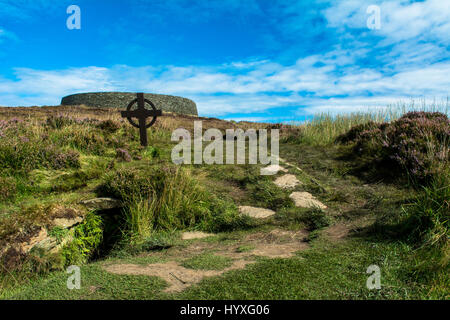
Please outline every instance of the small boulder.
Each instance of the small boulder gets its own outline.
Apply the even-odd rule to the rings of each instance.
[[[88,200],[84,200],[79,203],[81,204],[92,210],[105,210],[118,208],[122,207],[121,201],[113,198],[103,197],[99,198],[96,198]]]
[[[260,174],[263,175],[274,175],[278,173],[279,171],[283,172],[287,172],[287,170],[279,165],[270,165],[266,167],[260,169]]]
[[[277,186],[284,189],[293,188],[301,183],[297,178],[295,175],[290,174],[286,174],[277,178],[274,182]]]
[[[316,199],[315,199],[313,195],[307,192],[293,192],[289,197],[294,200],[295,205],[298,207],[309,208],[316,208],[325,209],[328,207],[326,206]]]
[[[53,221],[53,225],[58,227],[65,228],[69,228],[77,224],[81,223],[84,219],[82,216],[77,216],[73,218],[55,218]]]
[[[269,217],[274,215],[275,213],[273,210],[262,208],[247,206],[239,206],[239,210],[241,214],[247,215],[253,218],[260,219],[268,218]]]

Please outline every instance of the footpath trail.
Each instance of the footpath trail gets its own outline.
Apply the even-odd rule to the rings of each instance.
[[[296,252],[309,248],[307,230],[292,231],[276,228],[268,232],[257,232],[245,234],[239,239],[229,244],[218,241],[208,241],[208,239],[217,238],[217,235],[203,232],[183,232],[180,238],[188,243],[184,246],[171,248],[164,253],[158,253],[158,255],[166,261],[148,264],[113,263],[107,264],[103,267],[105,271],[115,274],[156,276],[165,280],[168,285],[164,292],[180,292],[208,277],[220,276],[224,273],[232,270],[243,269],[248,265],[258,262],[258,257],[273,258],[291,258]],[[203,270],[184,267],[182,262],[205,254],[211,254],[217,258],[225,258],[228,264],[220,270]],[[269,172],[275,170],[279,172],[273,183],[280,188],[287,190],[303,185],[296,175],[287,173],[287,169],[281,166],[276,167],[270,166],[263,169]],[[297,207],[324,209],[328,208],[307,191],[293,192],[290,195]],[[240,213],[262,221],[268,221],[277,213],[271,209],[251,206],[239,206]],[[330,235],[342,236],[342,232],[333,229]],[[286,165],[300,171],[302,170],[286,162]]]

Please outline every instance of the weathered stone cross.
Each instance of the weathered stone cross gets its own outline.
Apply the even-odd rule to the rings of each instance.
[[[147,128],[151,127],[155,122],[158,116],[162,116],[162,111],[156,109],[152,102],[144,98],[144,93],[137,93],[137,99],[131,101],[127,108],[127,111],[122,111],[121,114],[122,117],[127,118],[131,125],[140,129],[140,141],[142,146],[148,146],[147,137]],[[151,106],[152,110],[145,109],[145,102]],[[132,106],[137,103],[139,107],[135,110],[131,110]],[[153,117],[150,123],[146,125],[146,118]],[[131,118],[136,118],[139,120],[139,124],[138,124]]]

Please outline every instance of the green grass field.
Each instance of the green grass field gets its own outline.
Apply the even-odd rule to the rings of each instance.
[[[0,253],[2,269],[0,273],[0,299],[450,299],[448,230],[449,208],[449,140],[447,123],[429,118],[418,135],[412,116],[403,122],[412,125],[406,150],[383,145],[380,139],[381,131],[393,146],[402,127],[395,122],[406,110],[335,117],[328,115],[318,116],[308,124],[275,126],[268,124],[235,123],[212,119],[203,119],[203,128],[280,128],[280,164],[288,171],[272,176],[260,176],[261,165],[173,165],[170,158],[174,142],[169,141],[171,132],[180,126],[192,130],[194,117],[169,115],[161,118],[149,132],[150,147],[140,148],[138,131],[107,111],[84,108],[56,108],[0,109]],[[7,249],[27,243],[40,230],[45,230],[51,239],[62,243],[58,251],[51,254],[32,250],[26,254],[6,255]],[[121,200],[123,208],[106,212],[82,210],[78,202],[101,196]],[[70,230],[53,226],[56,211],[69,215],[68,207],[84,212],[84,220]],[[296,207],[290,197],[291,192],[308,192],[328,207],[324,210]],[[274,210],[275,214],[265,219],[250,218],[239,213],[238,206],[252,206]],[[79,264],[81,270],[81,289],[68,290],[66,267]],[[368,289],[366,283],[370,275],[366,271],[371,264],[380,267],[381,289]],[[301,183],[290,189],[281,189],[273,181],[284,174],[294,175]],[[213,236],[200,239],[182,240],[184,231],[206,232]],[[390,119],[392,126],[377,128],[378,124]],[[361,126],[353,136],[352,127]]]

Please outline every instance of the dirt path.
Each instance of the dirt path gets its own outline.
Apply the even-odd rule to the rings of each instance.
[[[289,258],[294,256],[295,252],[308,248],[308,244],[306,240],[308,233],[304,231],[291,231],[275,229],[269,232],[260,232],[249,234],[242,239],[232,244],[225,244],[218,242],[207,242],[200,240],[182,248],[177,247],[167,250],[162,256],[170,261],[162,263],[155,263],[146,265],[130,264],[122,264],[118,263],[105,265],[103,268],[108,272],[116,274],[125,274],[155,276],[160,277],[166,281],[168,285],[164,292],[179,292],[207,277],[219,276],[226,272],[239,269],[243,269],[248,265],[256,262],[256,257],[277,258]],[[233,259],[232,265],[221,270],[198,270],[186,268],[181,265],[182,261],[206,252],[212,252],[216,255]]]
[[[168,285],[164,292],[179,292],[209,277],[219,276],[226,272],[233,270],[244,269],[247,265],[255,263],[257,257],[274,258],[288,258],[293,257],[295,253],[309,247],[307,240],[308,232],[303,230],[299,231],[293,231],[278,229],[274,229],[269,232],[259,232],[251,233],[231,244],[204,240],[213,235],[197,232],[187,232],[182,235],[183,240],[197,239],[186,247],[172,247],[160,256],[168,262],[143,265],[124,263],[104,265],[104,270],[116,274],[124,274],[156,276],[165,280]],[[220,270],[199,270],[187,268],[181,265],[185,260],[202,254],[212,252],[216,256],[226,257],[232,260],[231,265]],[[324,205],[307,192],[292,192],[291,196],[298,207],[317,207],[325,209]],[[302,184],[295,175],[286,174],[287,170],[282,167],[277,167],[281,175],[273,181],[279,188],[290,189]],[[241,214],[248,215],[256,219],[266,219],[276,214],[273,210],[248,206],[240,206],[239,210]],[[348,233],[348,228],[337,224],[327,231],[327,235],[334,239],[344,238]],[[266,167],[269,171],[274,168]]]

